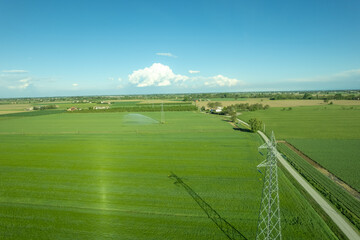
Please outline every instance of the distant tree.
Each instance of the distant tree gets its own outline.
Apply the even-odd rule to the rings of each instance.
[[[207,104],[209,108],[215,108],[223,106],[222,105],[222,103],[220,102],[210,102]]]
[[[309,93],[305,93],[303,97],[303,99],[311,99],[312,97],[313,96]]]
[[[220,102],[215,102],[215,108],[223,106],[222,105],[222,103]]]
[[[215,102],[210,102],[206,105],[210,108],[214,108],[215,104]]]
[[[334,99],[338,100],[342,99],[342,94],[338,93],[336,95],[335,93]]]
[[[205,111],[205,106],[202,106],[200,110],[203,111]]]
[[[252,133],[253,132],[256,132],[261,129],[262,125],[262,121],[259,120],[255,118],[253,118],[249,120],[249,124],[251,128]]]
[[[235,123],[237,119],[237,116],[236,111],[231,111],[229,112],[230,118],[230,120]]]
[[[187,95],[185,95],[183,101],[190,101],[191,99],[191,97]]]
[[[326,98],[324,98],[324,102],[327,103],[329,100]]]

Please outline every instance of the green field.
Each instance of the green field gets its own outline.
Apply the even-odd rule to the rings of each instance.
[[[349,184],[360,192],[360,180],[358,171],[360,168],[360,163],[359,159],[360,153],[360,106],[334,106],[329,105],[325,106],[294,107],[290,110],[281,108],[272,108],[263,111],[249,112],[245,112],[238,117],[246,121],[254,117],[263,121],[266,125],[266,133],[269,134],[271,130],[274,130],[275,134],[278,139],[284,139],[302,151],[311,158]]]
[[[44,110],[38,117],[34,112],[0,117],[0,126],[0,227],[1,239],[227,239],[186,192],[167,177],[171,171],[175,172],[224,218],[233,225],[249,239],[255,239],[258,212],[261,196],[262,176],[255,167],[263,160],[256,150],[261,143],[259,136],[255,134],[233,130],[232,126],[217,116],[191,112],[166,112],[166,124],[159,124],[160,112],[133,113],[70,114]],[[283,239],[334,239],[332,232],[280,170],[279,179]]]
[[[309,182],[327,199],[337,207],[339,211],[343,213],[359,230],[360,228],[360,206],[359,201],[360,200],[356,199],[341,187],[335,183],[329,178],[315,168],[285,144],[283,143],[278,143],[277,148],[292,166]]]

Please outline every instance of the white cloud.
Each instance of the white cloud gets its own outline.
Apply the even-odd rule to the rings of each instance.
[[[79,84],[77,83],[73,83],[72,86],[75,87],[79,86]]]
[[[26,79],[22,79],[17,82],[21,83],[17,85],[11,85],[7,87],[10,89],[16,89],[23,90],[30,86],[30,82],[31,78],[24,78]]]
[[[122,78],[120,76],[118,79],[119,82],[122,82]]]
[[[154,63],[152,66],[144,68],[139,70],[133,71],[133,73],[128,76],[129,78],[129,82],[133,84],[136,84],[137,87],[158,86],[168,86],[175,82],[180,82],[185,81],[189,79],[189,77],[182,75],[177,75],[173,73],[169,66],[164,65],[160,63]]]
[[[208,78],[208,80],[204,83],[206,86],[215,87],[230,87],[242,84],[242,85],[245,83],[241,81],[234,78],[229,78],[222,75],[218,75]]]
[[[26,73],[29,71],[23,70],[4,70],[1,72],[6,73]]]
[[[113,77],[109,77],[108,80],[113,81],[115,79]]]
[[[171,53],[156,53],[156,55],[169,57],[173,57],[175,58],[178,56],[176,56]]]
[[[200,71],[194,70],[189,70],[189,73],[192,74],[200,73]]]

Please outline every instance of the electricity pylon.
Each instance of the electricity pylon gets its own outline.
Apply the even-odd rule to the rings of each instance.
[[[259,147],[259,149],[268,149],[267,158],[260,164],[256,167],[265,167],[265,177],[263,185],[262,196],[258,222],[256,240],[260,240],[267,239],[265,240],[276,239],[282,239],[281,233],[280,214],[280,209],[279,202],[277,165],[276,148],[276,142],[275,137],[272,131],[271,140]]]

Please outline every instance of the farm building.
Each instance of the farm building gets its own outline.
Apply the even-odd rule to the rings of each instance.
[[[72,108],[67,109],[67,111],[75,111],[79,109],[75,107],[70,107]]]
[[[94,106],[93,109],[95,110],[108,109],[109,109],[109,106]]]
[[[210,109],[210,112],[214,114],[220,114],[222,112],[223,108],[222,107],[218,107],[215,109]]]

